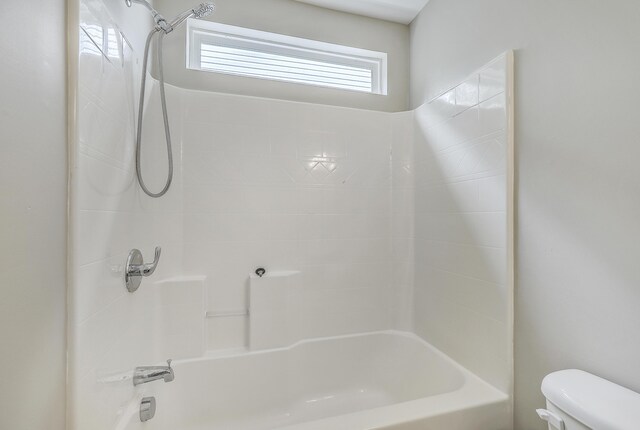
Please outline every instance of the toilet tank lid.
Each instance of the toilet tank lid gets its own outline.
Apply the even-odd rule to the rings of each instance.
[[[637,430],[640,426],[640,394],[596,376],[580,370],[563,370],[546,375],[542,383],[542,392],[549,401],[566,413],[590,428],[601,430]]]

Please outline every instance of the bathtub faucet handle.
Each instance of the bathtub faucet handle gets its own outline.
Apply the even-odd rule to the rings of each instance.
[[[153,262],[150,264],[144,264],[141,271],[143,276],[148,276],[152,275],[155,271],[159,262],[159,261],[161,254],[161,247],[157,246],[155,249]]]
[[[139,288],[142,278],[150,276],[154,273],[158,265],[161,254],[161,247],[155,247],[155,253],[153,262],[145,265],[142,254],[138,249],[133,249],[130,253],[127,259],[125,269],[125,283],[128,291],[132,293],[136,291]]]

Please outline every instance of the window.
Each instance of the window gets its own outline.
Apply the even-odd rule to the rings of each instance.
[[[383,95],[387,94],[386,76],[387,64],[387,54],[383,53],[243,28],[199,20],[191,19],[188,24],[187,53],[187,65],[190,69],[281,81],[349,90]]]

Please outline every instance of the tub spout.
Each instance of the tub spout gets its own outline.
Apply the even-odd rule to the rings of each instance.
[[[161,379],[165,382],[169,382],[173,381],[175,377],[173,369],[171,366],[171,358],[167,362],[167,366],[150,366],[136,367],[133,376],[133,385],[135,386]]]

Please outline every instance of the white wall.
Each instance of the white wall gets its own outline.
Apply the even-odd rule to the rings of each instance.
[[[512,165],[510,143],[510,55],[504,54],[448,91],[418,108],[415,113],[416,121],[414,158],[415,174],[415,265],[414,328],[417,333],[465,367],[509,395],[512,389],[512,327],[511,310],[512,290],[510,248],[511,235],[509,218],[513,213],[509,196]]]
[[[640,59],[634,53],[640,45],[640,4],[634,0],[594,1],[431,0],[412,26],[412,106],[417,106],[464,77],[471,71],[507,49],[516,48],[516,143],[518,182],[518,196],[516,316],[516,429],[525,430],[546,428],[536,417],[535,408],[545,405],[539,388],[542,377],[553,370],[575,367],[590,371],[640,392],[640,348],[636,335],[640,320],[637,308],[640,298],[637,245],[640,241],[637,162],[640,152],[636,102],[640,97],[637,77],[640,72]]]
[[[395,313],[403,290],[393,279],[391,230],[392,212],[391,139],[402,147],[411,147],[411,116],[186,90],[180,90],[184,108],[182,146],[184,169],[184,270],[187,275],[206,275],[209,280],[209,313],[242,313],[247,307],[248,276],[259,266],[269,271],[298,270],[303,272],[296,290],[300,322],[295,328],[297,338],[318,337],[393,328],[396,323]],[[222,349],[245,347],[247,318],[242,316],[209,318],[209,349]]]
[[[382,96],[295,84],[187,70],[185,66],[185,27],[180,29],[165,39],[165,71],[167,81],[179,87],[227,93],[247,95],[395,112],[406,110],[408,103],[409,32],[408,26],[321,8],[289,0],[215,0],[216,12],[206,19],[216,22],[261,30],[388,53],[388,96]],[[172,17],[195,6],[199,1],[189,0],[156,0],[157,9],[167,17]]]
[[[4,60],[0,72],[0,90],[2,103],[0,110],[0,268],[3,278],[0,288],[0,367],[3,372],[0,394],[0,428],[20,430],[44,429],[61,430],[65,429],[65,385],[66,217],[66,188],[67,176],[65,76],[65,2],[61,0],[38,2],[3,0],[0,4],[0,13],[4,21],[0,31],[0,54]]]

